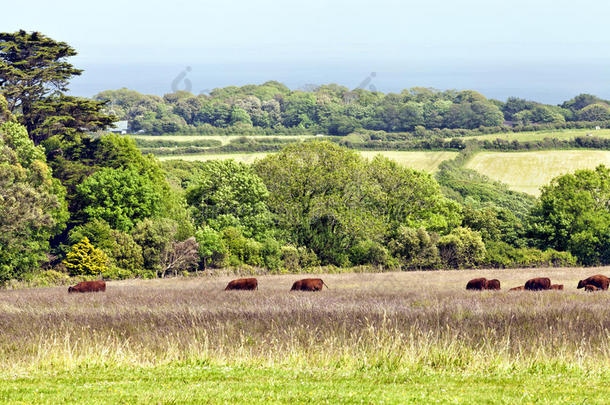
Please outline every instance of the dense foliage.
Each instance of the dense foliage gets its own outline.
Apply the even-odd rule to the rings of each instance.
[[[425,140],[431,148],[437,142],[462,151],[456,160],[442,164],[436,177],[403,167],[380,156],[368,161],[347,147],[360,138],[351,134],[339,143],[319,140],[290,144],[250,166],[232,161],[184,162],[160,162],[150,155],[143,155],[132,138],[90,131],[107,126],[113,119],[102,112],[104,102],[71,98],[62,94],[70,76],[79,73],[64,60],[73,50],[40,34],[21,33],[0,35],[0,89],[9,99],[0,96],[0,284],[14,278],[56,275],[114,278],[161,277],[216,267],[247,265],[274,271],[296,271],[317,266],[370,265],[395,269],[540,266],[610,263],[610,173],[604,166],[559,177],[545,188],[539,200],[517,192],[463,167],[474,146],[459,139]],[[556,109],[510,98],[507,103],[492,102],[475,92],[441,92],[417,88],[397,95],[348,90],[337,85],[323,86],[311,92],[291,91],[275,81],[261,85],[215,89],[210,96],[195,96],[182,92],[160,98],[123,90],[99,96],[113,101],[114,112],[147,131],[170,132],[184,124],[238,128],[291,128],[341,133],[363,128],[397,131],[414,130],[415,137],[446,131],[459,135],[465,129],[499,124],[509,113],[512,120],[560,119],[604,119],[605,102],[592,96],[579,96]],[[30,52],[40,56],[41,81],[26,92],[19,78],[34,74]],[[369,141],[402,142],[402,134],[364,130]],[[574,141],[589,144],[603,141],[584,138]],[[51,96],[46,89],[55,81],[56,92]],[[50,53],[38,50],[42,42]],[[252,142],[244,137],[237,144]]]
[[[606,264],[610,262],[610,168],[600,165],[594,170],[581,170],[555,178],[550,185],[543,187],[542,195],[531,213],[530,232],[540,246],[569,251],[578,258],[583,264],[590,265]]]
[[[289,130],[320,132],[331,135],[346,135],[358,130],[423,133],[432,130],[470,130],[489,127],[492,133],[515,126],[523,128],[530,126],[562,127],[571,122],[609,122],[610,108],[607,101],[588,95],[581,95],[557,107],[511,97],[505,102],[490,100],[472,90],[457,91],[453,90],[443,91],[427,88],[413,88],[387,94],[360,89],[353,90],[334,84],[314,86],[305,90],[291,90],[274,80],[259,85],[233,86],[215,89],[209,94],[194,95],[188,92],[180,91],[163,96],[145,95],[129,89],[108,90],[95,95],[94,100],[111,103],[111,111],[123,120],[127,120],[131,131],[152,134],[183,132],[210,133],[229,129],[234,132],[253,133],[285,132]]]

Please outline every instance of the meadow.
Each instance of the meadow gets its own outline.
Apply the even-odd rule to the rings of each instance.
[[[238,139],[245,137],[249,139],[270,139],[277,138],[285,140],[288,139],[296,141],[302,141],[302,140],[315,138],[315,135],[229,135],[225,136],[221,135],[160,135],[156,136],[150,135],[130,135],[132,138],[148,140],[170,141],[183,142],[185,143],[208,140],[215,140],[221,142],[221,145],[226,145]],[[322,138],[329,138],[327,135]]]
[[[258,292],[226,292],[222,290],[231,277],[226,275],[167,279],[110,282],[106,293],[68,295],[64,287],[0,291],[0,400],[9,403],[120,403],[434,403],[606,403],[610,392],[610,294],[576,291],[577,280],[596,273],[610,274],[610,267],[598,268],[439,271],[425,272],[327,274],[322,276],[330,288],[318,293],[288,292],[292,282],[302,275],[260,275]],[[565,285],[566,291],[508,292],[507,288],[520,285],[533,276],[545,276]],[[503,291],[465,292],[466,281],[477,276],[501,279]]]
[[[562,174],[573,172],[579,169],[592,169],[601,164],[610,165],[610,151],[594,150],[554,150],[550,151],[518,152],[481,152],[474,155],[466,164],[466,168],[473,169],[493,179],[507,184],[511,189],[528,193],[536,196],[540,194],[540,187],[547,184],[555,177]]]
[[[566,129],[562,130],[532,131],[515,132],[499,133],[464,137],[460,139],[466,140],[471,139],[492,141],[496,139],[501,139],[509,141],[516,140],[520,142],[544,140],[546,138],[555,138],[561,140],[570,140],[579,137],[590,135],[602,138],[610,138],[610,129],[602,129],[598,130],[592,129]]]
[[[394,160],[405,167],[432,172],[436,171],[442,161],[453,159],[457,156],[458,152],[438,151],[430,152],[408,151],[360,151],[359,153],[366,158],[370,159],[379,154]],[[267,155],[264,151],[259,153],[238,153],[216,154],[194,154],[172,155],[161,155],[156,157],[161,161],[170,160],[201,161],[230,159],[249,164]]]

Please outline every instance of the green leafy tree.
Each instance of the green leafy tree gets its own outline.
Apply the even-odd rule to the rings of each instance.
[[[42,148],[34,146],[23,126],[12,121],[0,124],[0,284],[11,278],[18,278],[29,272],[35,271],[40,263],[45,260],[50,250],[49,239],[60,232],[64,228],[68,215],[65,200],[65,190],[51,175]]]
[[[441,258],[445,265],[452,268],[465,268],[476,267],[484,262],[486,255],[486,248],[479,233],[468,228],[459,227],[451,231],[451,233],[440,238],[438,242],[438,247]]]
[[[351,264],[350,254],[360,262],[362,257],[362,248],[376,242],[382,245],[399,225],[425,226],[429,229],[444,233],[461,223],[459,206],[443,197],[434,179],[428,175],[401,167],[387,159],[379,157],[370,162],[354,152],[327,142],[315,141],[286,147],[281,153],[269,156],[255,164],[255,171],[262,177],[270,192],[268,203],[280,230],[293,245],[310,247],[323,262],[346,266]]]
[[[107,270],[109,261],[108,257],[102,250],[97,248],[90,243],[89,239],[85,237],[79,242],[72,246],[71,250],[67,255],[63,263],[70,275],[74,276],[81,275],[100,275]]]
[[[610,263],[610,169],[600,164],[595,170],[581,170],[554,178],[548,186],[543,187],[541,195],[538,202],[533,209],[529,220],[530,226],[530,234],[541,248],[551,248],[561,251],[569,251],[578,258],[580,262],[586,265],[593,265]]]
[[[207,225],[218,231],[229,226],[239,227],[243,232],[245,236],[250,237],[263,234],[269,227],[271,219],[266,203],[269,194],[264,182],[257,175],[250,166],[230,160],[221,161],[213,160],[201,165],[198,177],[193,180],[186,194],[186,200],[192,208],[192,213],[196,223],[201,226]]]
[[[396,257],[400,259],[402,265],[407,268],[426,269],[433,269],[440,267],[440,257],[436,244],[438,236],[433,233],[427,232],[425,228],[421,227],[417,229],[401,226],[397,230],[389,245],[392,252]]]
[[[160,210],[161,202],[161,193],[158,187],[148,176],[142,175],[134,168],[119,169],[105,168],[93,174],[77,187],[77,193],[83,207],[82,211],[88,219],[102,219],[109,223],[113,228],[125,231],[130,230],[136,222],[145,218],[157,216]]]
[[[203,262],[204,271],[208,266],[210,260],[214,258],[218,259],[222,259],[226,253],[226,248],[223,242],[221,234],[208,226],[204,226],[195,233],[195,237],[199,245],[199,254]]]

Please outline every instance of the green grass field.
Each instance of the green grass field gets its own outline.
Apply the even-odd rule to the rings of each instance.
[[[549,183],[554,177],[580,169],[591,169],[601,164],[610,165],[610,151],[584,150],[556,150],[552,151],[516,152],[482,152],[477,154],[466,164],[467,168],[473,169],[493,179],[507,184],[511,189],[528,193],[534,195],[539,195],[541,186]]]
[[[376,155],[380,154],[396,161],[403,166],[424,171],[433,172],[437,170],[438,166],[442,161],[455,158],[458,152],[437,151],[433,152],[390,151],[364,151],[359,153],[365,157],[370,159]],[[200,161],[226,159],[232,159],[249,164],[267,155],[267,153],[262,152],[260,153],[243,153],[221,154],[193,154],[156,156],[160,160],[171,160]]]
[[[4,403],[245,403],[365,403],[606,404],[610,393],[610,292],[588,293],[576,289],[577,280],[596,273],[609,274],[610,267],[598,268],[483,270],[331,274],[321,275],[330,288],[317,293],[289,292],[292,282],[304,275],[259,276],[259,291],[224,292],[229,276],[119,281],[109,283],[106,293],[68,295],[65,287],[0,291],[0,401]],[[545,276],[565,285],[565,291],[511,292],[506,290],[534,276]],[[463,289],[468,279],[482,276],[501,279],[503,291],[474,292]]]
[[[610,129],[602,129],[598,130],[590,129],[567,129],[565,130],[541,131],[531,131],[508,133],[502,133],[465,137],[461,139],[467,139],[490,140],[501,139],[510,141],[514,140],[521,141],[532,141],[541,140],[545,138],[555,138],[563,140],[573,139],[580,136],[586,136],[590,134],[596,137],[605,138],[610,138]]]
[[[229,135],[225,136],[219,135],[161,135],[157,136],[149,135],[130,135],[130,137],[148,140],[156,140],[184,142],[204,140],[218,140],[223,145],[229,144],[233,140],[245,137],[249,139],[273,139],[271,138],[289,139],[297,141],[315,138],[315,135],[268,135],[270,136],[262,135]],[[320,137],[324,139],[329,137]]]
[[[199,161],[232,159],[239,162],[250,164],[254,162],[255,160],[263,158],[269,153],[266,152],[256,152],[252,153],[237,153],[215,154],[192,154],[170,155],[162,155],[156,156],[160,161],[171,160]]]

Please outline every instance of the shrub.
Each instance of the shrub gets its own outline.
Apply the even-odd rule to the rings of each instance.
[[[70,283],[70,277],[65,273],[60,272],[55,270],[47,270],[37,274],[33,276],[30,282],[32,287],[42,287],[62,285],[66,285]]]
[[[449,235],[444,236],[439,239],[438,246],[441,259],[446,266],[453,268],[464,268],[475,267],[484,262],[486,251],[485,246],[479,233],[468,228],[458,227],[451,231]]]
[[[388,264],[389,258],[389,254],[387,248],[372,240],[364,240],[355,244],[350,250],[350,261],[355,265],[373,264],[376,265],[384,265]]]
[[[299,254],[299,250],[295,246],[291,245],[285,245],[281,247],[281,258],[283,262],[283,267],[292,272],[296,272],[300,267]]]
[[[134,276],[134,272],[115,266],[109,266],[102,274],[103,279],[121,280],[131,278]]]
[[[436,242],[437,237],[435,233],[430,234],[422,227],[416,229],[403,226],[400,226],[396,232],[395,236],[390,242],[390,248],[395,256],[400,260],[402,265],[408,268],[427,269],[431,269],[438,268],[440,264],[440,258]]]
[[[81,241],[72,246],[72,248],[63,262],[69,274],[73,276],[82,275],[97,275],[107,271],[109,260],[108,256],[100,249],[97,248],[92,245],[87,237],[84,237]]]

